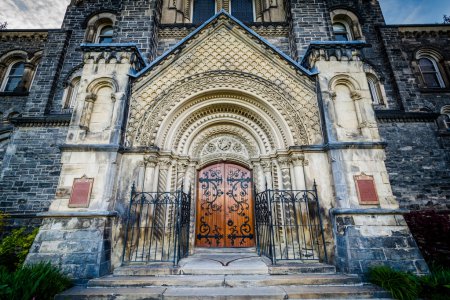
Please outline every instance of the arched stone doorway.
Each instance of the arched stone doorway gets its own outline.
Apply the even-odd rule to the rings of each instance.
[[[252,176],[251,171],[237,164],[223,162],[207,166],[200,170],[198,174],[196,209],[196,233],[195,238],[197,247],[251,247],[255,246],[254,210],[252,180]],[[221,138],[217,146],[225,150],[232,148],[239,151],[240,143],[233,143],[231,139]],[[215,147],[215,144],[210,144],[210,148]]]

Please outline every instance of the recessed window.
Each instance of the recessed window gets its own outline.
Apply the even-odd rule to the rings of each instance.
[[[253,0],[232,0],[231,3],[231,14],[238,19],[243,22],[252,22],[254,21],[253,10]]]
[[[215,7],[216,5],[214,0],[195,0],[193,6],[193,23],[196,24],[201,24],[203,23],[212,17],[215,13]]]
[[[420,71],[422,75],[423,81],[427,88],[441,88],[445,87],[445,85],[436,62],[433,58],[429,57],[423,57],[419,59],[419,65]]]
[[[367,77],[369,88],[372,100],[372,103],[376,105],[384,105],[383,94],[381,90],[381,86],[379,81],[374,75],[368,74]]]
[[[112,43],[113,37],[113,28],[111,25],[108,25],[101,27],[98,37],[98,43]]]
[[[349,41],[350,39],[349,31],[348,30],[346,25],[340,22],[337,22],[333,24],[333,30],[336,42],[337,41]]]
[[[8,74],[6,78],[4,87],[3,91],[8,92],[22,92],[26,91],[26,89],[24,85],[23,78],[25,71],[25,64],[23,61],[19,61],[12,64],[9,69]]]
[[[64,103],[64,108],[74,108],[75,104],[76,104],[77,94],[79,89],[80,83],[80,78],[78,77],[74,79],[70,82],[70,83],[66,90],[66,95]]]

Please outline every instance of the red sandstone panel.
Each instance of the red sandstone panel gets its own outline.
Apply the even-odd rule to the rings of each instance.
[[[75,178],[73,184],[72,191],[69,202],[69,207],[76,208],[85,208],[89,207],[90,198],[94,179],[92,178]]]
[[[379,199],[377,193],[373,176],[361,175],[357,176],[354,176],[356,185],[359,202],[362,205],[368,205],[379,204]]]

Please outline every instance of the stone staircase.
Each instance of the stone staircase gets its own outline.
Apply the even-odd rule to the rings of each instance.
[[[334,266],[317,263],[283,262],[272,266],[269,261],[256,255],[254,249],[225,249],[219,250],[197,249],[195,254],[180,261],[179,266],[175,267],[171,264],[153,264],[145,266],[126,266],[115,269],[114,274],[91,280],[83,287],[75,287],[59,295],[54,299],[208,299],[354,299],[389,298],[389,294],[376,287],[362,283],[360,277],[337,274]]]

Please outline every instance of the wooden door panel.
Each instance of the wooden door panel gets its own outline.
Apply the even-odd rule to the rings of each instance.
[[[197,211],[197,237],[196,235],[197,246],[202,247],[225,247],[225,231],[224,220],[225,216],[223,183],[224,165],[222,164],[216,164],[208,167],[199,172],[198,192]]]
[[[254,236],[253,206],[251,176],[250,171],[238,165],[221,163],[209,166],[199,172],[196,229],[196,245],[200,247],[251,247],[255,245]]]
[[[226,179],[225,184],[225,214],[226,220],[225,224],[226,228],[226,247],[250,247],[254,246],[253,205],[252,201],[251,178],[251,172],[237,165],[227,164],[225,168]]]

